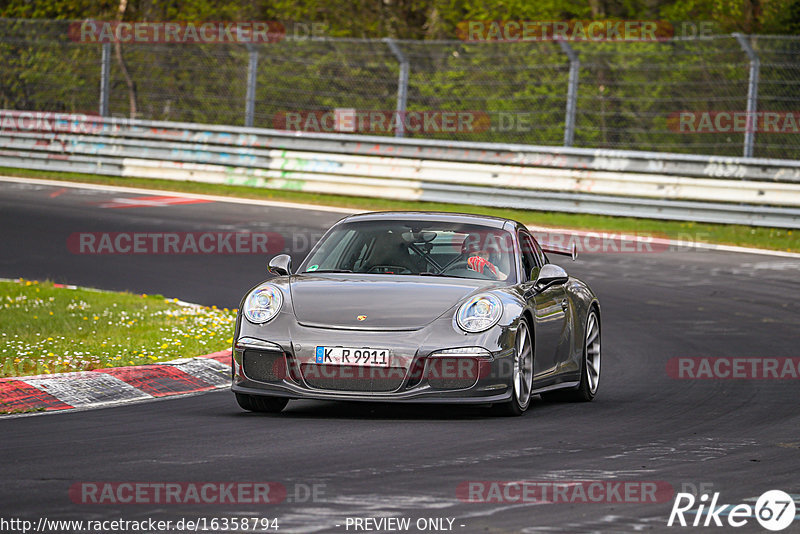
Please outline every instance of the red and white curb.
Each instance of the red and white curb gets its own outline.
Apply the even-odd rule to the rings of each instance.
[[[15,413],[92,408],[134,401],[152,400],[156,398],[200,392],[223,388],[230,386],[230,349],[192,358],[185,358],[157,364],[101,369],[90,371],[8,378],[0,379],[0,412]]]

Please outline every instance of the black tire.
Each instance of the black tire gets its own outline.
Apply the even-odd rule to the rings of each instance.
[[[239,393],[235,393],[237,402],[241,408],[247,411],[265,413],[279,413],[285,408],[288,403],[288,399],[279,397],[269,397],[257,396]]]
[[[586,320],[580,382],[576,388],[558,390],[542,394],[543,400],[554,402],[589,402],[594,399],[598,391],[600,375],[600,345],[601,333],[599,315],[593,306]],[[591,352],[593,362],[590,369],[589,356]],[[591,332],[589,328],[596,328],[596,336]],[[590,379],[590,373],[596,378]]]
[[[527,389],[527,395],[523,394],[521,400],[516,389],[512,384],[512,395],[510,400],[506,402],[492,405],[492,408],[495,415],[507,417],[513,417],[520,416],[526,412],[531,402],[531,397],[533,370],[533,342],[530,332],[530,328],[526,321],[521,321],[515,342],[515,350],[517,354],[522,346],[523,357],[529,351],[529,358],[526,357],[523,363],[526,367],[529,362],[529,369],[525,369],[529,376],[520,378],[524,383]],[[515,369],[519,362],[515,356]],[[520,338],[520,334],[524,336],[524,340]]]

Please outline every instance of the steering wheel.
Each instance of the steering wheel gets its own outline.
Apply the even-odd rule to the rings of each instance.
[[[446,274],[456,270],[465,270],[475,274],[488,280],[496,280],[497,278],[490,273],[483,272],[483,273],[469,269],[468,262],[466,259],[461,259],[445,267],[441,272],[441,274]]]

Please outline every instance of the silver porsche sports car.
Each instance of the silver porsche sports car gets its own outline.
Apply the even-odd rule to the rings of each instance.
[[[269,261],[269,271],[277,276],[254,287],[242,300],[236,325],[232,359],[232,389],[242,409],[259,412],[279,412],[293,399],[491,404],[499,414],[519,415],[526,411],[534,394],[557,399],[589,401],[597,395],[600,373],[601,320],[598,299],[588,286],[548,260],[547,252],[575,256],[575,250],[538,242],[523,225],[512,220],[465,214],[407,212],[383,212],[349,216],[336,223],[319,241],[295,271],[288,255],[282,254]]]

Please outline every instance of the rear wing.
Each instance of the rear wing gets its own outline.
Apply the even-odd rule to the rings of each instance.
[[[541,242],[539,243],[543,251],[547,253],[551,253],[570,256],[574,262],[577,258],[577,246],[574,241],[569,245],[563,245],[550,242]]]

